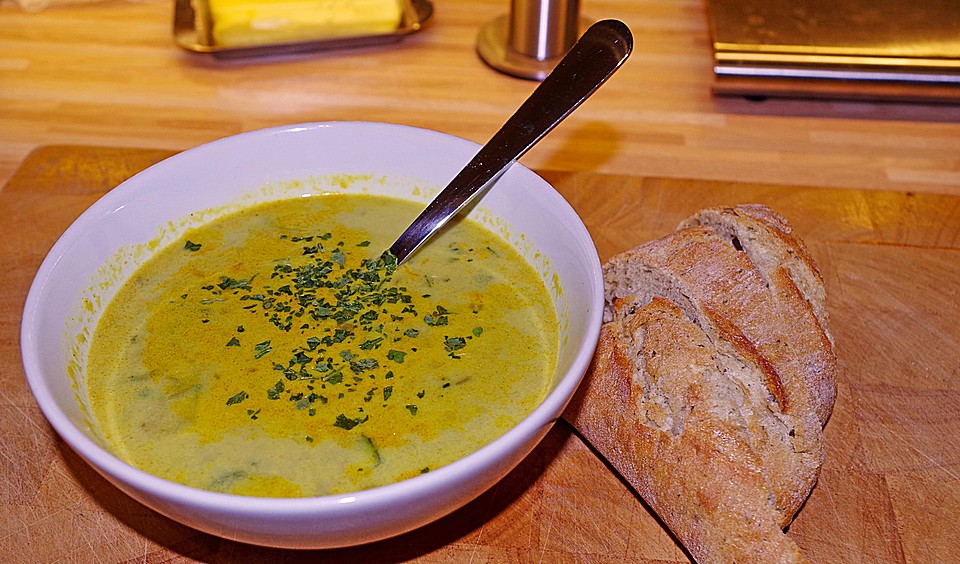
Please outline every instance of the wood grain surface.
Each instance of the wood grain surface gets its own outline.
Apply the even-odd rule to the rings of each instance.
[[[761,201],[783,213],[807,242],[825,275],[830,313],[842,370],[836,409],[826,429],[827,457],[820,481],[789,531],[813,561],[855,563],[960,562],[960,360],[960,197],[623,176],[551,171],[542,173],[580,213],[594,237],[603,259],[673,229],[680,220],[702,206]],[[165,151],[54,145],[33,151],[0,192],[0,287],[0,453],[0,562],[402,562],[688,562],[687,556],[629,487],[561,420],[533,454],[497,486],[461,510],[429,526],[397,538],[357,548],[315,552],[287,552],[244,545],[199,533],[149,511],[108,484],[55,436],[30,395],[19,359],[19,326],[24,299],[36,269],[58,236],[87,206],[122,179],[170,154]]]
[[[323,120],[373,120],[432,128],[484,143],[531,92],[535,84],[503,75],[486,67],[474,52],[479,26],[508,12],[509,0],[435,0],[435,19],[425,30],[393,46],[330,52],[274,60],[222,61],[181,50],[172,42],[172,0],[50,0],[55,5],[38,12],[21,11],[16,0],[0,0],[0,184],[6,181],[29,152],[40,145],[76,144],[180,150],[231,134],[274,125]],[[619,18],[630,26],[635,36],[635,52],[614,78],[523,159],[532,168],[635,176],[707,179],[740,182],[960,194],[960,105],[873,103],[835,99],[754,101],[713,95],[712,51],[704,0],[582,0],[580,9],[585,18]]]

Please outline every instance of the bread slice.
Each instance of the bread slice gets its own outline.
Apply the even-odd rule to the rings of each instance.
[[[799,549],[783,532],[812,490],[823,460],[823,425],[829,416],[835,396],[836,359],[828,329],[822,279],[808,253],[781,216],[761,205],[700,211],[676,231],[612,258],[604,267],[607,301],[606,318],[594,362],[565,417],[636,488],[698,562],[802,562]]]

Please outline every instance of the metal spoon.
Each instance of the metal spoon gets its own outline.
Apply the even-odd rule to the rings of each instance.
[[[496,181],[504,171],[579,106],[617,70],[630,54],[633,41],[632,34],[626,25],[616,20],[604,20],[592,25],[516,112],[398,238],[388,251],[401,263],[473,199]]]

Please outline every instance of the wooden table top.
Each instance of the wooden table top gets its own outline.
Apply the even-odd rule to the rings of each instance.
[[[819,483],[789,531],[812,561],[856,563],[960,561],[960,360],[960,196],[752,184],[559,171],[542,173],[580,213],[597,243],[602,259],[673,229],[680,220],[701,207],[747,202],[763,202],[784,214],[807,243],[824,273],[841,370],[836,408],[826,428],[826,461]],[[53,145],[33,151],[0,192],[0,288],[0,454],[0,562],[258,562],[265,561],[396,562],[688,562],[683,551],[645,505],[563,420],[518,468],[486,494],[444,519],[409,534],[366,546],[333,551],[296,553],[242,545],[188,529],[143,507],[107,483],[54,435],[30,394],[19,359],[19,324],[25,296],[41,260],[65,228],[92,202],[127,176],[169,155],[169,151]]]
[[[532,91],[534,83],[491,71],[474,53],[479,26],[509,11],[509,0],[434,0],[435,16],[429,27],[394,46],[322,53],[273,61],[225,62],[181,50],[172,41],[172,0],[0,0],[0,184],[7,180],[27,154],[38,146],[64,143],[180,150],[230,134],[279,124],[333,120],[385,121],[436,129],[479,142],[485,142]],[[919,192],[960,193],[960,105],[771,100],[762,102],[712,96],[712,53],[704,0],[583,0],[580,11],[586,18],[621,18],[635,34],[635,52],[612,80],[522,160],[530,168],[625,175]],[[54,5],[36,13],[20,10],[18,3],[48,3]]]
[[[295,554],[240,545],[195,532],[148,511],[106,483],[52,433],[29,394],[19,361],[19,322],[26,290],[47,249],[82,210],[123,178],[178,150],[244,131],[304,121],[373,120],[428,127],[484,143],[536,85],[492,71],[474,53],[479,26],[509,11],[508,0],[435,0],[435,19],[426,29],[396,45],[267,60],[226,62],[183,51],[173,44],[171,0],[50,0],[53,5],[39,12],[22,11],[14,0],[0,2],[0,259],[0,387],[0,561],[5,562],[253,562],[277,560],[467,562],[687,562],[684,553],[646,507],[562,420],[519,469],[477,501],[425,529],[368,547],[319,553]],[[810,245],[825,274],[843,374],[836,411],[827,428],[827,461],[819,484],[789,532],[815,562],[960,562],[960,360],[960,198],[960,105],[829,100],[751,100],[711,95],[712,56],[704,0],[582,0],[583,16],[622,19],[635,32],[635,52],[613,79],[522,160],[542,172],[582,214],[604,258],[672,229],[679,220],[702,206],[752,201],[767,203],[785,214]]]

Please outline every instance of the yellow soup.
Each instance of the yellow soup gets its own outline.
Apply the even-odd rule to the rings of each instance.
[[[91,408],[110,448],[131,464],[155,475],[203,489],[258,496],[293,497],[349,492],[395,482],[441,467],[487,444],[527,415],[545,397],[555,369],[558,336],[556,312],[540,277],[514,249],[483,227],[465,220],[452,225],[399,268],[380,254],[420,210],[415,203],[375,196],[332,194],[265,204],[232,214],[191,231],[140,268],[111,301],[96,328],[86,367]]]

